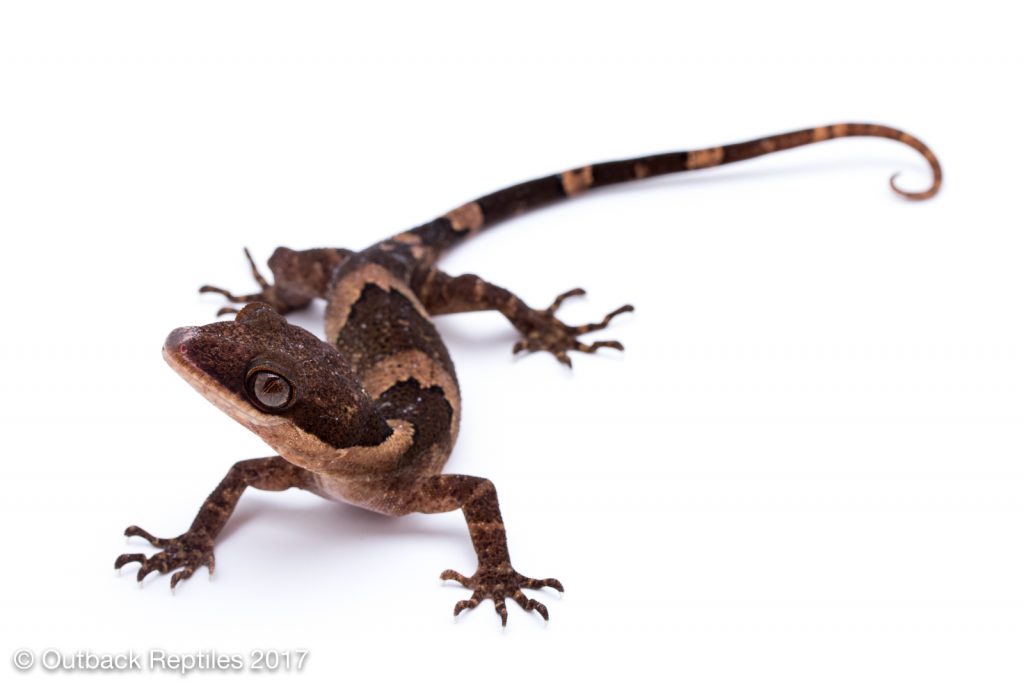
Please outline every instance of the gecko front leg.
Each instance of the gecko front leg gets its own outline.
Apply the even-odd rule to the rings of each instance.
[[[512,599],[526,611],[535,611],[548,621],[548,610],[544,604],[525,595],[523,589],[553,588],[561,592],[565,590],[557,579],[533,579],[518,573],[511,565],[504,526],[494,485],[487,479],[463,475],[437,475],[424,479],[415,489],[407,508],[408,512],[439,513],[462,508],[478,560],[477,571],[469,578],[449,568],[441,574],[441,580],[455,580],[473,591],[469,599],[458,602],[454,609],[455,616],[467,609],[473,609],[484,599],[492,599],[503,626],[507,623],[506,599]]]
[[[415,275],[413,282],[414,290],[430,314],[435,315],[476,311],[495,310],[503,314],[523,336],[513,347],[513,353],[524,351],[549,351],[562,363],[571,367],[568,351],[593,353],[600,348],[624,349],[619,341],[605,340],[586,343],[579,340],[578,336],[606,328],[615,316],[635,310],[632,305],[624,305],[606,315],[600,322],[574,326],[563,323],[555,314],[566,299],[585,294],[584,289],[576,288],[560,294],[547,309],[533,309],[513,293],[472,274],[454,277],[433,267]]]
[[[324,248],[296,251],[279,246],[267,262],[275,279],[271,284],[261,273],[247,248],[243,251],[249,264],[252,276],[261,291],[249,294],[237,295],[226,289],[211,285],[205,285],[200,288],[200,293],[213,293],[223,295],[229,302],[242,304],[259,302],[268,304],[278,313],[283,315],[290,312],[307,308],[314,298],[323,298],[334,269],[352,254],[351,250],[340,248]],[[229,306],[218,309],[217,315],[238,313],[238,309]]]
[[[174,538],[159,538],[136,526],[126,528],[125,535],[143,537],[162,551],[148,557],[142,553],[123,554],[117,558],[114,565],[116,570],[134,561],[141,564],[136,578],[140,582],[151,572],[167,573],[177,568],[170,581],[172,589],[181,581],[192,576],[195,570],[205,565],[212,575],[215,565],[213,549],[215,540],[227,522],[244,490],[250,486],[263,490],[282,491],[292,487],[308,488],[311,482],[310,472],[289,463],[279,456],[274,456],[237,462],[203,504],[188,531]]]

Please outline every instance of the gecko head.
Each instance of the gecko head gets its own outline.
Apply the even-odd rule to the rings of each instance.
[[[359,383],[345,357],[339,351],[302,328],[291,324],[266,304],[256,303],[243,307],[234,320],[173,330],[164,344],[163,355],[172,368],[216,406],[260,436],[280,454],[297,465],[316,472],[332,469],[354,447],[376,446],[387,440],[393,429],[373,408],[371,400]]]

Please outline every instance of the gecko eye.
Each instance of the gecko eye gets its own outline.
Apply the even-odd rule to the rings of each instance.
[[[246,385],[251,398],[258,408],[270,412],[280,411],[290,406],[295,396],[294,386],[282,375],[266,367],[258,366],[251,369],[247,374]]]

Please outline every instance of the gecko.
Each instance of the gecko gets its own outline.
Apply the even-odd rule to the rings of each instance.
[[[521,335],[512,353],[545,351],[571,367],[570,352],[591,353],[603,348],[623,350],[623,344],[613,340],[581,341],[580,336],[605,329],[616,316],[634,309],[624,304],[595,323],[574,326],[563,323],[556,315],[564,300],[585,294],[579,287],[558,295],[546,309],[533,309],[513,293],[474,274],[450,275],[435,265],[443,254],[499,221],[601,187],[674,173],[706,169],[828,140],[851,137],[888,138],[913,148],[927,161],[933,177],[929,188],[918,192],[902,190],[890,176],[891,189],[909,200],[924,200],[938,193],[943,174],[937,158],[924,143],[904,131],[877,124],[843,123],[794,131],[727,145],[587,165],[507,187],[460,206],[437,218],[357,251],[342,248],[276,249],[268,261],[273,283],[264,278],[246,248],[245,255],[260,291],[242,296],[209,284],[199,288],[243,307],[223,306],[217,315],[234,314],[234,319],[172,330],[162,348],[164,358],[174,370],[208,400],[263,439],[277,455],[236,462],[201,507],[187,532],[172,538],[157,537],[137,526],[127,527],[125,536],[142,538],[160,550],[154,554],[130,553],[118,556],[114,568],[139,562],[138,582],[154,571],[170,574],[171,589],[203,566],[214,572],[214,543],[247,487],[274,492],[296,488],[389,516],[462,510],[477,559],[477,569],[470,577],[448,568],[440,576],[473,591],[454,606],[455,617],[489,599],[505,627],[508,599],[548,620],[547,606],[522,591],[547,588],[564,591],[557,578],[532,579],[513,569],[495,485],[484,477],[442,473],[459,431],[461,402],[454,364],[430,317],[474,311],[499,311]],[[308,307],[317,297],[325,300],[325,340],[287,321],[286,314]]]

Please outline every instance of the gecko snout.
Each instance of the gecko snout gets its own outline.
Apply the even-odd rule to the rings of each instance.
[[[185,353],[187,343],[195,334],[195,327],[181,327],[173,330],[168,336],[164,344],[164,352],[179,356]]]

